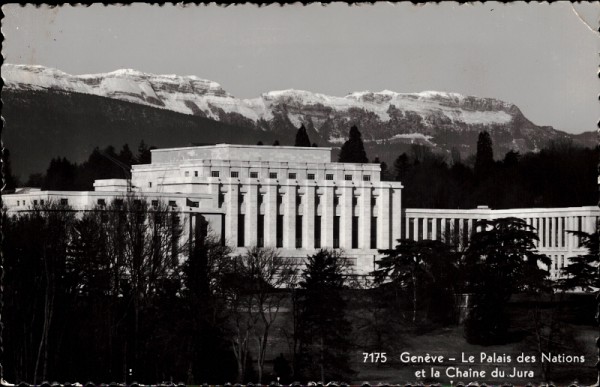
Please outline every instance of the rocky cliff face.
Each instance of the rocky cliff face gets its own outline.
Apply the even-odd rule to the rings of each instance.
[[[303,123],[307,128],[311,139],[321,145],[339,146],[345,139],[351,125],[357,125],[371,148],[417,143],[424,144],[446,152],[454,148],[466,154],[472,152],[478,133],[483,130],[490,131],[498,154],[513,148],[522,152],[538,150],[550,140],[573,137],[550,127],[540,127],[529,121],[515,105],[491,98],[482,98],[451,93],[430,91],[408,94],[386,90],[379,92],[355,92],[342,97],[338,97],[297,90],[272,91],[251,99],[238,99],[226,92],[218,83],[192,76],[162,75],[148,74],[133,70],[118,70],[110,73],[74,76],[45,66],[2,65],[2,77],[8,90],[21,92],[34,91],[53,91],[88,94],[160,108],[184,114],[203,117],[227,124],[270,132],[281,139],[282,143],[291,141],[297,128]]]

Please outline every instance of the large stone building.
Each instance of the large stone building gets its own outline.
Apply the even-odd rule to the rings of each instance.
[[[153,200],[162,200],[183,213],[185,222],[192,228],[200,217],[207,221],[213,233],[221,237],[224,242],[240,250],[250,246],[270,246],[279,248],[281,256],[303,258],[321,248],[343,249],[353,262],[356,271],[362,273],[372,271],[378,249],[390,248],[401,235],[401,182],[380,181],[380,165],[331,162],[331,148],[275,146],[219,145],[152,150],[151,164],[133,165],[131,182],[117,179],[95,181],[93,192],[24,191],[13,195],[6,195],[5,202],[10,211],[26,210],[32,205],[51,200],[85,211],[107,203],[112,199],[133,192]]]
[[[131,181],[119,179],[96,180],[93,192],[22,190],[2,198],[9,212],[28,211],[37,204],[52,201],[82,211],[95,209],[125,195],[140,195],[150,202],[160,200],[181,213],[185,229],[191,233],[201,219],[206,221],[212,233],[240,253],[250,245],[278,247],[281,256],[303,259],[321,248],[343,249],[345,255],[351,259],[356,273],[364,274],[374,270],[379,249],[392,248],[399,238],[426,239],[457,239],[466,242],[477,220],[510,217],[522,218],[535,227],[540,238],[538,249],[552,258],[551,277],[557,277],[569,258],[583,251],[577,238],[567,230],[594,231],[600,214],[598,207],[491,210],[486,207],[469,210],[401,209],[401,182],[380,181],[381,170],[378,164],[331,163],[331,148],[273,146],[220,145],[152,150],[151,164],[133,165]]]

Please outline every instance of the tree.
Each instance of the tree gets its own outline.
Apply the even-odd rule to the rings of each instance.
[[[67,264],[68,246],[74,222],[74,215],[67,206],[63,206],[53,202],[47,202],[42,205],[35,206],[30,212],[10,218],[3,212],[3,251],[5,259],[6,275],[4,299],[5,348],[3,365],[9,362],[13,364],[13,376],[21,380],[28,380],[38,383],[54,375],[54,369],[60,358],[57,353],[60,345],[59,337],[66,332],[61,320],[70,313],[69,291],[74,288],[69,285]]]
[[[125,164],[129,166],[133,165],[135,163],[135,159],[133,154],[128,144],[124,144],[118,156],[118,160]]]
[[[454,285],[456,278],[458,260],[456,254],[450,246],[440,241],[434,240],[427,240],[415,241],[411,239],[401,239],[394,249],[379,250],[385,256],[376,262],[378,268],[373,272],[375,284],[380,285],[388,281],[392,282],[394,286],[402,291],[408,291],[412,296],[412,322],[417,323],[417,312],[422,303],[420,295],[428,293],[426,298],[433,304],[429,311],[430,317],[443,322],[450,322],[453,315],[453,303]]]
[[[271,328],[278,316],[280,308],[287,297],[286,289],[295,285],[297,274],[294,262],[290,259],[280,257],[275,249],[269,248],[250,247],[245,255],[236,258],[235,271],[240,277],[241,283],[235,287],[231,299],[231,310],[234,315],[233,320],[235,324],[232,342],[234,350],[238,363],[238,381],[243,381],[246,361],[249,349],[250,337],[254,337],[257,347],[257,359],[258,381],[261,382],[264,370],[264,364]]]
[[[580,289],[584,291],[591,291],[600,288],[600,274],[599,270],[600,256],[599,247],[600,231],[589,233],[578,231],[568,231],[580,238],[580,244],[587,249],[586,253],[578,256],[569,258],[570,264],[561,270],[564,277],[559,283],[559,287],[566,289]]]
[[[151,149],[155,148],[153,147],[148,147],[144,140],[141,140],[141,141],[138,147],[138,154],[136,157],[135,161],[139,164],[147,164],[151,163]]]
[[[2,191],[11,191],[15,189],[19,183],[17,178],[13,175],[12,170],[10,152],[7,148],[3,148],[2,153],[2,174],[3,178],[2,185]]]
[[[394,162],[394,166],[395,178],[398,181],[404,181],[406,179],[408,171],[410,167],[409,156],[405,153],[403,153],[399,156],[398,156]]]
[[[492,140],[490,134],[486,131],[484,131],[479,133],[477,144],[477,150],[474,170],[475,176],[479,181],[483,180],[489,176],[490,172],[492,172],[494,164],[493,149]]]
[[[348,270],[348,264],[344,257],[338,252],[323,249],[307,258],[306,267],[303,272],[299,290],[297,335],[299,340],[299,353],[295,356],[296,364],[294,368],[297,377],[301,374],[305,379],[316,378],[322,381],[328,380],[348,380],[354,373],[350,366],[350,360],[349,356],[351,345],[350,336],[352,328],[345,316],[345,302],[342,296],[342,291],[346,284],[346,277]]]
[[[339,158],[339,162],[358,163],[368,163],[368,160],[361,137],[361,133],[356,126],[352,126],[349,133],[349,138],[343,145],[340,152]]]
[[[468,342],[487,345],[507,341],[508,321],[504,309],[511,295],[520,291],[526,291],[535,294],[547,289],[547,272],[541,265],[549,266],[551,261],[547,256],[539,253],[536,249],[534,243],[538,238],[533,228],[522,219],[516,218],[502,218],[493,220],[484,220],[477,222],[475,226],[476,232],[472,234],[470,244],[464,256],[463,272],[467,273],[466,282],[466,291],[475,294],[475,303],[465,322],[465,335]]]
[[[73,185],[77,174],[77,166],[65,158],[57,158],[51,160],[49,167],[47,171],[44,183],[42,187],[43,190],[73,190],[78,188]]]
[[[210,234],[203,238],[199,235],[189,237],[188,246],[191,250],[190,256],[182,265],[183,276],[185,288],[183,292],[184,306],[184,315],[190,326],[190,333],[189,343],[184,353],[188,353],[191,373],[197,381],[206,382],[218,382],[230,377],[236,370],[231,351],[228,348],[228,339],[225,327],[228,319],[228,313],[225,304],[228,282],[235,281],[237,277],[234,271],[234,260],[230,258],[231,248],[223,245],[216,236]]]
[[[294,146],[299,147],[311,147],[311,142],[309,138],[308,134],[304,125],[301,125],[296,134],[296,136]]]
[[[388,181],[393,180],[388,169],[387,163],[385,162],[380,161],[379,157],[376,157],[373,161],[373,163],[378,164],[380,165],[381,169],[381,180],[384,181]]]

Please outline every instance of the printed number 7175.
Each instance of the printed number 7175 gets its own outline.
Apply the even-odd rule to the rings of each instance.
[[[370,353],[363,353],[363,361],[364,363],[368,362],[373,363],[385,363],[387,360],[386,353],[384,352],[374,352]]]

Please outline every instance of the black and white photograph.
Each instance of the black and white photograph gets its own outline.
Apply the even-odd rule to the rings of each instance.
[[[600,385],[599,123],[600,1],[583,3],[410,3],[214,4],[49,5],[11,4],[2,5],[2,163],[0,297],[0,381],[3,386],[23,387],[402,386],[528,385],[577,386]]]

